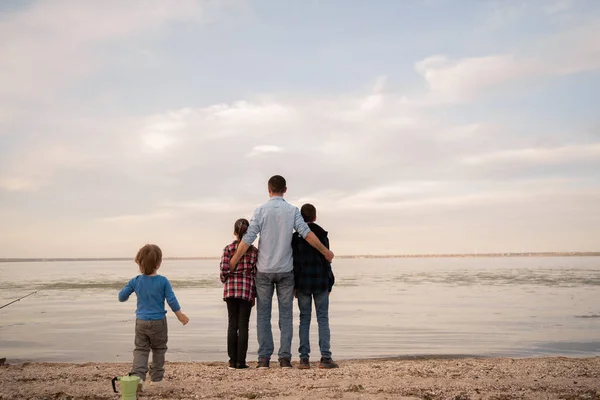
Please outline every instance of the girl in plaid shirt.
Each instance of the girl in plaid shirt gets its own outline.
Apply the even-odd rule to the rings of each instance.
[[[247,219],[238,219],[234,225],[234,236],[238,239],[224,248],[220,264],[220,278],[224,286],[223,300],[227,303],[228,317],[227,345],[230,369],[243,369],[248,368],[246,361],[248,342],[249,321],[251,310],[254,304],[256,292],[255,285],[256,266],[258,251],[254,246],[250,247],[235,268],[231,269],[229,265],[230,258],[235,254],[238,244],[248,229],[249,223]]]

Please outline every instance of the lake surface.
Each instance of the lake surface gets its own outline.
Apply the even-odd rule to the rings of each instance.
[[[333,265],[336,281],[330,303],[333,357],[339,359],[428,355],[462,355],[522,357],[547,355],[600,356],[600,257],[545,257],[499,258],[336,259]],[[56,262],[0,263],[0,306],[37,289],[41,292],[0,310],[0,357],[7,357],[11,361],[130,361],[132,357],[136,301],[134,294],[127,303],[118,303],[117,293],[138,271],[133,261],[93,261],[89,262]],[[172,361],[197,361],[226,360],[226,336],[227,314],[218,275],[218,260],[184,261],[165,261],[159,272],[169,278],[184,312],[190,317],[190,323],[184,328],[169,310],[169,349],[166,357]],[[255,359],[257,350],[255,313],[253,308],[250,329],[249,361]],[[315,315],[311,332],[312,358],[319,357]],[[293,351],[298,347],[298,312],[295,306]],[[274,337],[278,340],[277,307],[274,300],[273,321]]]

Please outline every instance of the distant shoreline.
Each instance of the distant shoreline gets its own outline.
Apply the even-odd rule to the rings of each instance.
[[[459,254],[414,254],[392,255],[346,255],[336,256],[337,259],[378,259],[401,258],[481,258],[504,257],[591,257],[600,256],[600,252],[528,252],[510,253],[499,252],[501,253]],[[0,263],[5,262],[62,262],[83,261],[87,262],[98,261],[134,261],[129,257],[88,258],[62,258],[0,258]],[[220,258],[216,256],[210,257],[165,257],[164,260],[170,260],[174,261],[185,260],[219,260]]]

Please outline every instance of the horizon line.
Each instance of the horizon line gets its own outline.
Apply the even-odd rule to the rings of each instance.
[[[479,253],[434,253],[412,254],[377,254],[339,255],[334,257],[340,259],[373,258],[379,259],[386,258],[454,258],[477,257],[515,257],[556,256],[600,256],[600,251],[549,251],[545,252],[501,252]],[[1,257],[0,262],[39,262],[68,261],[133,261],[133,257]],[[170,260],[174,261],[181,260],[218,260],[221,256],[184,256],[180,257],[164,257],[163,260]]]

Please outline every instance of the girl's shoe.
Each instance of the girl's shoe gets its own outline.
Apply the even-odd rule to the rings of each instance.
[[[236,363],[233,361],[229,361],[229,364],[228,369],[236,369]]]
[[[237,366],[237,369],[248,369],[249,367],[248,365],[244,363],[245,364],[241,364]]]

